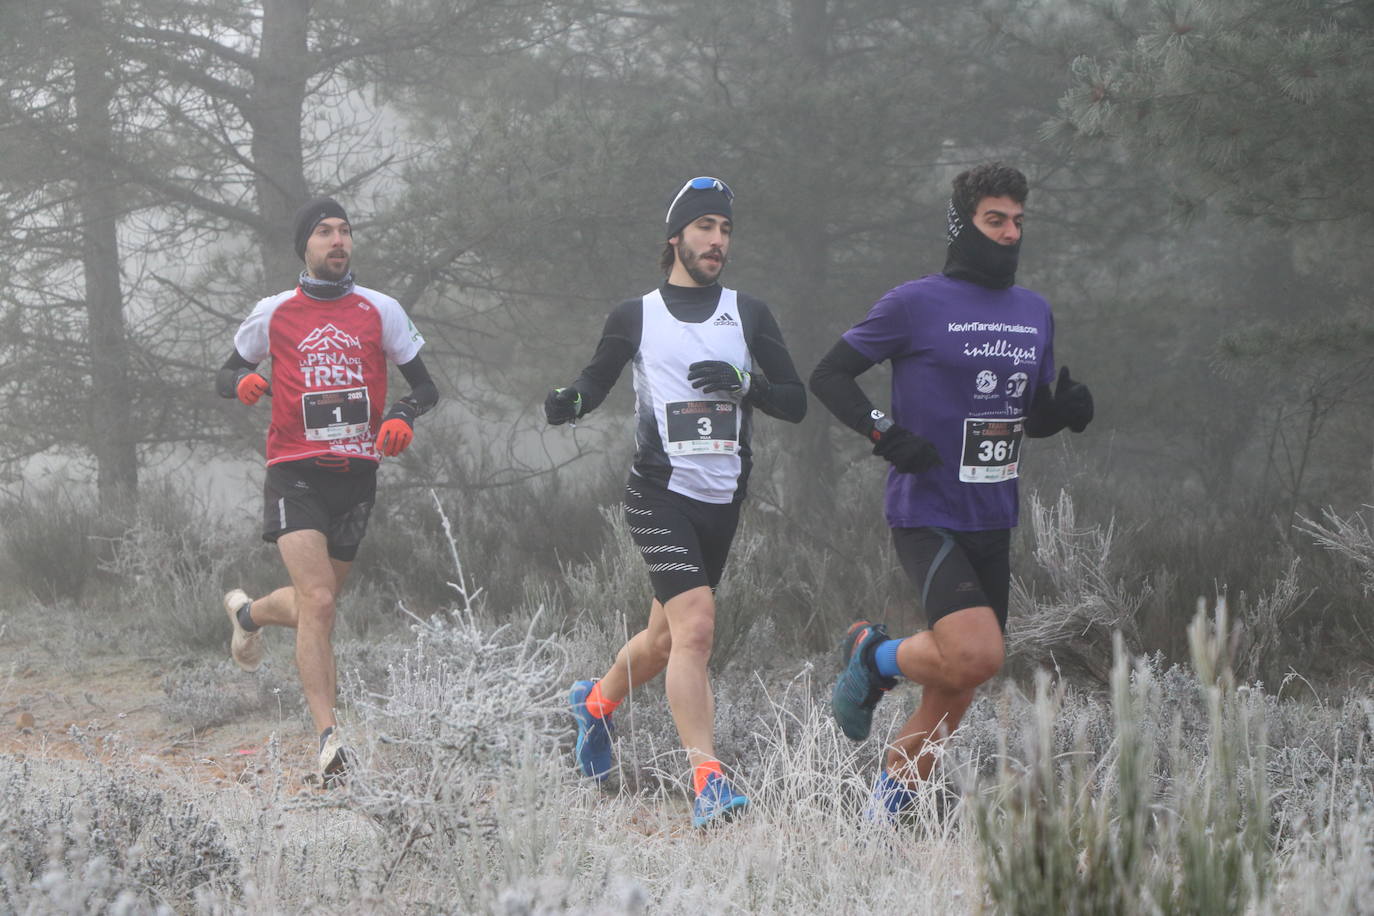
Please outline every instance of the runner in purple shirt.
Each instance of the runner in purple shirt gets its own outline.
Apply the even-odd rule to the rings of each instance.
[[[956,728],[978,688],[1002,667],[1010,578],[1010,531],[1018,522],[1018,480],[1023,439],[1050,436],[1066,427],[1080,433],[1093,418],[1092,398],[1086,386],[1072,379],[1066,366],[1055,375],[1052,312],[1044,297],[1014,284],[1027,188],[1023,173],[995,162],[956,176],[948,212],[949,247],[944,271],[891,289],[831,350],[812,373],[811,390],[837,417],[873,442],[873,452],[890,462],[884,507],[899,560],[919,592],[930,628],[906,639],[889,639],[884,626],[860,620],[851,626],[841,645],[844,667],[832,693],[832,710],[848,738],[861,741],[869,735],[874,706],[901,676],[923,685],[922,700],[889,749],[885,766],[876,779],[868,813],[871,818],[891,822],[916,799],[916,785],[930,778],[941,742]],[[857,383],[856,377],[882,360],[892,366],[891,417],[873,406]]]

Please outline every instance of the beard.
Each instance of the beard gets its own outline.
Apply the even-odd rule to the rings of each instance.
[[[348,275],[350,267],[351,258],[346,256],[339,262],[331,261],[328,257],[322,258],[316,263],[310,265],[310,274],[316,278],[328,282],[336,283]]]
[[[718,281],[719,276],[728,260],[722,252],[719,261],[705,260],[698,254],[680,243],[677,248],[678,256],[683,266],[693,281],[703,286],[708,286]]]

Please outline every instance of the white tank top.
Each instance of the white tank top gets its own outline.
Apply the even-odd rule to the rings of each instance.
[[[651,478],[667,475],[666,488],[694,499],[720,504],[733,502],[741,471],[740,445],[747,442],[749,426],[741,399],[718,391],[706,396],[687,381],[690,364],[705,360],[722,360],[748,372],[753,367],[739,314],[735,290],[723,288],[713,315],[699,323],[681,322],[672,315],[657,289],[642,298],[643,318],[641,341],[634,360],[634,386],[636,394],[636,472]]]

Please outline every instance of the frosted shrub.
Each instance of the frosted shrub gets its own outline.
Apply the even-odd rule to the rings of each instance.
[[[1127,583],[1118,571],[1113,552],[1116,531],[1113,524],[1077,527],[1072,498],[1063,490],[1053,506],[1042,503],[1035,493],[1029,499],[1034,560],[1050,587],[1049,594],[1033,594],[1023,579],[1013,579],[1013,605],[1025,611],[1010,618],[1008,629],[1008,661],[1051,660],[1059,669],[1107,683],[1112,663],[1111,634],[1120,631],[1129,650],[1138,646],[1137,613],[1152,593],[1149,582]]]
[[[253,716],[270,716],[280,719],[287,715],[297,715],[304,711],[304,699],[296,673],[271,658],[254,676],[245,676],[227,659],[218,657],[213,660],[199,659],[172,669],[160,679],[164,698],[160,707],[166,721],[198,731],[214,728]]]
[[[1189,633],[1199,694],[1206,712],[1206,751],[1198,758],[1185,747],[1181,726],[1174,727],[1167,746],[1154,722],[1160,722],[1161,692],[1149,665],[1130,665],[1118,638],[1112,675],[1113,745],[1105,755],[1092,752],[1081,737],[1072,752],[1056,753],[1055,734],[1062,695],[1042,672],[1037,686],[1032,723],[1020,753],[1003,752],[997,775],[974,807],[992,898],[1002,913],[1245,913],[1266,900],[1273,861],[1263,702],[1256,691],[1237,688],[1230,666],[1231,636],[1223,603],[1212,626],[1199,613]]]
[[[1292,642],[1295,634],[1287,624],[1311,596],[1312,590],[1301,587],[1299,576],[1299,561],[1295,556],[1270,590],[1259,593],[1253,600],[1241,591],[1236,602],[1238,613],[1235,654],[1237,674],[1244,681],[1261,681],[1272,687],[1277,687],[1284,672],[1278,668],[1278,659],[1283,657],[1286,646]]]
[[[449,583],[458,596],[460,607],[413,623],[414,644],[394,650],[381,685],[373,688],[351,680],[344,691],[358,722],[351,738],[357,762],[350,780],[352,800],[384,830],[384,852],[380,870],[383,887],[395,879],[409,858],[431,863],[445,861],[473,840],[494,835],[503,805],[515,804],[499,790],[525,784],[518,776],[540,759],[556,754],[567,716],[554,699],[566,668],[563,654],[553,640],[535,636],[539,621],[537,613],[524,631],[502,626],[486,629],[476,621],[483,591],[464,571],[447,520],[443,518],[456,580]]]
[[[92,499],[79,495],[71,487],[55,487],[32,490],[25,498],[6,498],[0,505],[0,517],[5,518],[0,530],[0,558],[3,562],[3,581],[17,586],[20,591],[46,604],[80,600],[97,580],[102,555],[100,535],[112,527],[113,521],[103,515]]]
[[[383,831],[383,853],[379,871],[384,886],[404,874],[403,867],[412,858],[411,876],[451,858],[474,842],[485,843],[498,834],[498,824],[514,804],[503,793],[522,784],[521,773],[553,754],[566,727],[564,712],[554,700],[565,663],[555,643],[501,627],[486,632],[466,612],[442,613],[414,625],[415,643],[393,657],[381,686],[369,692],[355,682],[346,688],[357,723],[350,733],[357,760],[350,788],[351,802],[373,819]]]
[[[630,535],[619,506],[607,506],[599,510],[609,532],[597,557],[591,561],[565,564],[562,571],[572,622],[573,636],[595,654],[595,661],[587,659],[597,671],[584,675],[588,677],[599,675],[628,636],[645,624],[653,595],[643,561]]]
[[[226,583],[236,578],[232,571],[244,562],[252,546],[238,531],[228,530],[201,513],[173,515],[166,511],[159,512],[154,508],[140,507],[131,524],[111,542],[113,557],[103,568],[119,577],[122,586],[121,599],[125,605],[139,608],[139,621],[157,629],[159,646],[173,645],[196,649],[220,649],[226,639],[224,616],[206,612],[220,606]]]
[[[6,912],[99,912],[108,907],[115,912],[148,912],[158,908],[187,908],[201,891],[210,890],[232,896],[239,866],[218,824],[189,801],[175,799],[128,774],[74,767],[40,774],[26,763],[0,762],[0,910]]]
[[[1320,522],[1302,516],[1296,527],[1312,538],[1315,543],[1350,561],[1360,574],[1367,595],[1374,591],[1374,533],[1362,517],[1355,515],[1347,519],[1328,509],[1323,515],[1324,521]]]

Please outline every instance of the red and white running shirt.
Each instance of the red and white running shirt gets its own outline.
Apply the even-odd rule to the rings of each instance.
[[[399,365],[412,361],[425,342],[396,299],[357,285],[347,296],[332,300],[313,300],[298,288],[259,301],[235,334],[234,347],[246,361],[258,363],[271,356],[272,411],[267,440],[267,464],[331,455],[380,461],[375,445],[387,394],[387,359]]]

